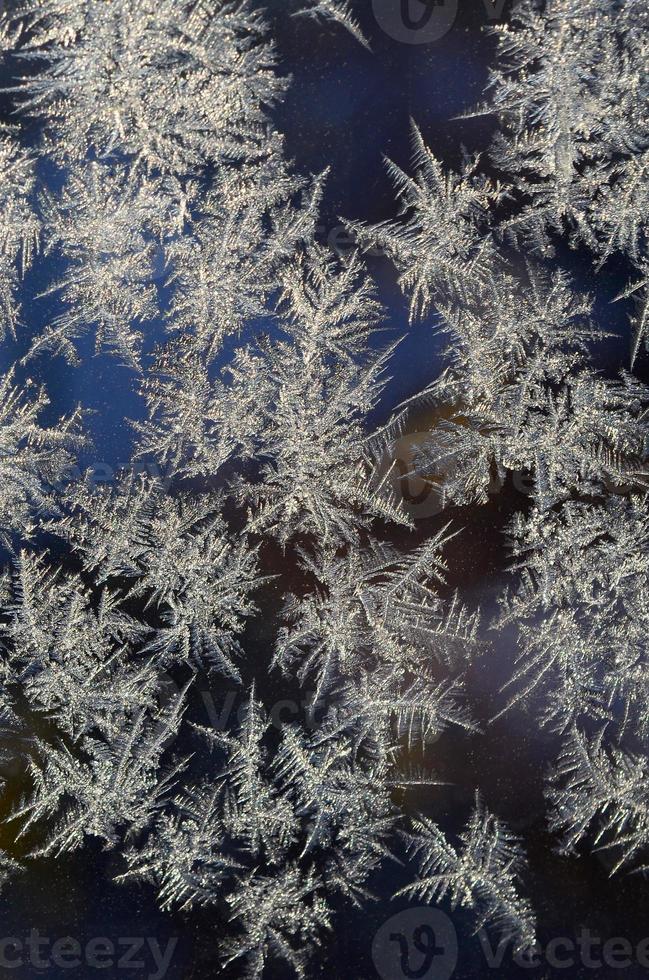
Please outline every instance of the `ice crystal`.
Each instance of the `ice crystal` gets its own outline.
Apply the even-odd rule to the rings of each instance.
[[[127,580],[129,599],[144,598],[147,607],[156,609],[160,622],[146,646],[160,663],[188,660],[217,667],[228,675],[239,676],[233,660],[239,652],[237,637],[255,608],[251,596],[261,579],[257,572],[256,550],[243,539],[230,537],[220,513],[221,498],[207,494],[196,497],[167,495],[159,483],[127,477],[112,490],[96,489],[81,483],[75,486],[68,502],[71,514],[51,527],[70,541],[98,582]]]
[[[490,814],[478,796],[473,813],[459,839],[459,846],[453,846],[438,825],[428,818],[423,817],[413,821],[413,831],[407,835],[410,854],[418,861],[419,878],[401,892],[417,900],[428,901],[449,896],[452,908],[459,906],[476,910],[477,930],[488,924],[499,930],[504,939],[513,941],[517,948],[526,949],[534,943],[535,920],[528,902],[519,895],[518,886],[525,859],[520,843],[497,818]]]
[[[314,18],[339,24],[343,27],[360,43],[369,50],[369,43],[362,31],[359,24],[346,0],[308,0],[309,5],[297,13]]]
[[[277,876],[265,876],[253,873],[241,879],[237,890],[229,900],[231,916],[240,929],[240,936],[227,942],[224,952],[226,964],[243,960],[239,967],[245,980],[253,980],[261,976],[268,961],[281,961],[300,979],[306,976],[305,969],[308,959],[307,950],[320,943],[323,934],[330,926],[330,918],[325,901],[317,893],[317,879],[311,874],[304,874],[297,868],[289,865]]]
[[[342,716],[367,717],[367,724],[378,732],[393,722],[397,732],[407,732],[410,739],[424,739],[440,733],[449,722],[472,727],[460,699],[460,676],[476,646],[477,615],[469,613],[456,599],[445,603],[433,587],[443,581],[445,566],[441,550],[451,536],[442,531],[411,555],[401,556],[386,549],[342,558],[327,554],[315,561],[305,561],[319,583],[319,594],[288,601],[285,614],[290,623],[279,634],[274,661],[288,674],[315,683],[313,701],[327,703],[334,691],[344,691],[342,700],[336,699]],[[440,683],[439,665],[456,672],[453,682]]]
[[[13,599],[8,605],[9,621],[0,633],[6,646],[10,680],[21,685],[24,694],[33,707],[55,719],[62,730],[77,737],[94,729],[107,733],[115,733],[126,718],[146,708],[157,697],[158,677],[146,659],[134,660],[130,651],[148,632],[147,628],[124,612],[117,595],[104,590],[95,610],[88,591],[77,576],[64,577],[46,567],[42,559],[23,551],[15,560]]]
[[[159,362],[156,375],[146,387],[153,420],[143,427],[142,451],[153,450],[169,465],[186,474],[214,475],[230,457],[255,458],[261,465],[260,480],[240,482],[238,499],[251,505],[248,530],[257,534],[272,533],[283,543],[298,534],[314,535],[322,543],[351,540],[373,515],[403,523],[408,521],[391,495],[387,479],[376,476],[376,459],[362,421],[375,405],[383,385],[387,353],[369,355],[364,348],[368,335],[377,325],[380,310],[360,262],[354,257],[338,266],[320,249],[288,268],[282,278],[281,325],[285,337],[279,340],[262,339],[257,345],[239,348],[219,379],[211,380],[202,356],[172,351]]]
[[[649,90],[645,39],[646,9],[637,2],[605,3],[596,0],[580,5],[571,0],[527,0],[517,5],[510,22],[493,28],[498,38],[498,66],[492,71],[488,88],[488,109],[497,114],[503,126],[491,149],[495,163],[513,183],[521,200],[521,209],[503,224],[504,233],[544,254],[551,253],[555,237],[567,233],[573,244],[583,242],[604,262],[615,250],[624,252],[638,265],[645,264],[648,130],[644,108]],[[643,319],[639,319],[632,356],[633,363],[639,341],[647,335]]]
[[[643,500],[614,499],[599,507],[571,501],[552,514],[533,511],[529,518],[517,517],[512,528],[512,542],[520,577],[516,588],[504,598],[499,628],[512,622],[518,625],[521,648],[518,665],[507,686],[516,693],[510,695],[509,706],[534,695],[540,689],[552,694],[542,712],[546,722],[565,730],[587,716],[614,720],[621,732],[628,728],[646,736],[646,711],[649,693],[645,679],[647,661],[645,643],[648,576],[647,555],[647,518]]]
[[[493,243],[483,226],[490,221],[491,211],[504,196],[504,189],[478,174],[478,159],[467,159],[461,173],[447,172],[425,144],[416,125],[413,129],[413,166],[416,174],[412,178],[393,163],[388,168],[400,200],[402,220],[366,227],[352,222],[350,226],[362,243],[387,252],[399,269],[401,286],[410,297],[411,317],[423,316],[451,291],[453,295],[467,283],[480,279],[493,263]]]
[[[62,160],[66,155],[81,158],[89,151],[101,157],[128,155],[146,166],[168,172],[184,172],[189,168],[227,158],[245,158],[259,147],[259,128],[266,108],[283,88],[273,69],[273,51],[259,39],[264,23],[243,4],[186,0],[117,0],[108,4],[100,0],[56,0],[35,11],[38,29],[27,49],[20,52],[24,60],[37,63],[38,73],[26,76],[18,88],[24,111],[44,119],[53,137],[47,148]],[[25,4],[27,20],[31,10]]]
[[[508,472],[522,472],[533,477],[536,500],[545,509],[569,496],[576,484],[597,494],[608,482],[623,484],[645,455],[644,405],[648,399],[645,387],[628,374],[616,382],[596,375],[584,364],[585,342],[592,334],[589,299],[574,293],[567,278],[559,273],[549,280],[540,269],[530,267],[528,284],[503,275],[476,288],[461,307],[452,302],[439,306],[444,316],[443,328],[450,336],[451,368],[425,392],[425,397],[452,406],[417,450],[417,466],[455,502],[484,501]]]
[[[33,760],[30,766],[34,787],[31,797],[17,808],[11,818],[23,820],[22,834],[26,832],[34,822],[54,817],[59,811],[63,811],[60,822],[48,835],[46,843],[37,850],[39,854],[60,853],[81,847],[87,836],[100,838],[109,847],[115,846],[124,834],[133,834],[145,828],[151,821],[183,765],[177,762],[164,775],[160,771],[160,761],[169,740],[178,730],[183,708],[182,698],[153,717],[143,710],[118,733],[106,740],[88,736],[81,740],[79,747],[86,758],[81,758],[64,745],[59,748],[38,742],[42,763]]]
[[[0,341],[7,330],[14,335],[19,318],[19,304],[17,300],[17,290],[19,279],[30,264],[40,236],[40,221],[34,209],[33,196],[36,182],[34,157],[21,146],[14,130],[0,126]]]
[[[616,851],[610,873],[645,855],[649,839],[649,811],[647,795],[647,768],[649,763],[646,757],[622,751],[614,745],[605,744],[602,731],[591,740],[576,728],[571,731],[552,775],[550,794],[553,805],[550,828],[562,832],[564,849],[570,851],[590,833],[593,845],[599,849]]]
[[[46,351],[61,353],[74,364],[79,362],[74,341],[93,325],[96,330],[96,348],[105,346],[116,353],[126,364],[138,368],[142,335],[133,325],[155,319],[159,315],[156,282],[162,275],[162,248],[165,240],[183,229],[184,193],[170,180],[153,179],[137,173],[93,163],[69,176],[59,198],[47,193],[43,201],[44,233],[48,252],[56,252],[67,262],[63,276],[47,290],[60,295],[66,309],[34,341],[29,356]]]
[[[0,378],[0,541],[7,541],[9,536],[15,532],[29,533],[37,519],[60,510],[55,490],[73,474],[74,458],[73,451],[81,444],[80,411],[60,421],[57,427],[41,427],[39,417],[49,402],[46,391],[29,383],[22,389],[15,384],[15,370],[10,370]]]

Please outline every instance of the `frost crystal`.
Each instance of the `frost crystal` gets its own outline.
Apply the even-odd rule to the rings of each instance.
[[[127,579],[129,600],[142,598],[157,611],[160,622],[146,647],[164,665],[178,660],[215,666],[227,674],[239,676],[231,658],[240,652],[236,637],[255,608],[251,596],[261,580],[257,573],[256,551],[243,539],[230,538],[220,514],[221,499],[207,494],[197,498],[167,496],[160,485],[143,480],[125,479],[111,493],[78,485],[70,499],[71,515],[51,526],[53,530],[70,541],[74,549],[82,554],[86,569],[94,573],[98,582]]]
[[[38,420],[49,401],[44,389],[33,390],[30,383],[22,390],[14,384],[14,369],[0,377],[0,542],[6,541],[13,532],[30,533],[35,517],[58,512],[59,505],[53,490],[71,474],[74,458],[72,451],[81,444],[80,411],[61,421],[58,427],[42,428]]]
[[[424,901],[449,896],[453,908],[460,906],[475,909],[477,916],[476,931],[487,924],[496,927],[505,940],[513,940],[517,949],[525,950],[534,943],[535,931],[534,917],[528,902],[518,894],[518,885],[525,858],[524,853],[517,838],[510,834],[500,821],[488,812],[478,796],[471,818],[459,838],[459,846],[452,846],[438,825],[426,817],[414,820],[414,831],[407,835],[410,854],[417,859],[419,870],[418,880],[401,892],[413,898]]]
[[[363,33],[346,0],[308,0],[309,5],[297,13],[317,19],[328,20],[341,25],[360,43],[369,50],[369,43]]]
[[[36,182],[33,157],[21,147],[13,130],[0,126],[0,342],[4,337],[6,329],[14,335],[19,318],[19,305],[17,301],[17,292],[19,279],[31,262],[33,253],[39,242],[40,222],[34,209],[33,194]]]
[[[32,761],[31,768],[34,787],[33,795],[14,812],[12,819],[25,819],[23,833],[36,821],[54,816],[63,806],[63,817],[38,854],[58,853],[79,848],[88,836],[99,837],[108,847],[117,845],[123,833],[134,834],[148,825],[183,765],[179,763],[162,776],[159,771],[161,757],[170,738],[177,733],[182,714],[182,702],[165,710],[152,719],[144,711],[108,741],[86,736],[79,745],[87,761],[75,757],[67,747],[56,748],[39,742],[38,748],[44,760],[42,766]]]
[[[155,278],[160,275],[163,240],[182,230],[184,204],[182,191],[170,181],[155,180],[120,169],[91,164],[85,169],[71,175],[58,199],[47,193],[43,201],[44,233],[48,252],[56,252],[68,261],[65,273],[48,291],[59,293],[66,310],[35,339],[29,356],[45,351],[62,352],[73,364],[79,361],[73,342],[93,324],[96,329],[96,348],[105,346],[117,353],[125,363],[138,368],[141,336],[132,325],[152,320],[159,314]]]
[[[646,852],[649,841],[649,801],[647,795],[647,778],[649,761],[647,757],[626,753],[614,746],[605,746],[601,733],[591,740],[573,728],[553,773],[550,794],[553,805],[551,828],[562,832],[566,849],[571,850],[593,829],[593,844],[600,849],[613,849],[617,852],[611,873]]]
[[[25,77],[18,89],[23,111],[44,119],[53,139],[47,146],[59,158],[83,158],[89,151],[101,157],[127,154],[147,167],[175,173],[226,158],[244,159],[258,148],[264,106],[271,104],[283,88],[273,70],[273,53],[259,38],[264,24],[243,4],[226,4],[218,0],[197,3],[192,0],[71,0],[55,0],[36,14],[40,26],[31,44],[19,52],[24,61],[37,63],[38,72]]]

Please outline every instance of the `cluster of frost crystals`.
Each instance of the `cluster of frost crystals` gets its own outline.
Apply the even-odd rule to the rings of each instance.
[[[562,241],[589,251],[598,270],[613,256],[623,256],[631,270],[629,285],[618,298],[635,297],[631,366],[647,333],[647,154],[649,150],[646,4],[625,0],[606,4],[597,0],[522,0],[506,24],[496,26],[497,57],[489,78],[487,102],[477,110],[495,115],[499,129],[490,150],[502,194],[490,215],[467,210],[468,195],[457,193],[456,236],[466,234],[464,251],[456,244],[453,281],[410,257],[418,253],[436,256],[439,248],[427,249],[426,216],[443,215],[448,196],[419,148],[414,181],[397,174],[400,197],[408,188],[404,221],[387,229],[387,240],[416,314],[435,308],[450,342],[448,370],[422,394],[440,408],[440,418],[416,452],[418,467],[454,503],[487,502],[510,474],[532,478],[532,500],[509,526],[516,583],[504,596],[495,629],[517,631],[520,652],[503,691],[504,710],[525,706],[566,740],[550,788],[551,827],[564,833],[568,850],[584,839],[620,854],[612,870],[646,860],[645,801],[641,791],[647,754],[647,629],[646,388],[627,372],[617,380],[595,373],[589,365],[589,343],[594,335],[590,300],[576,295],[568,278],[559,271],[549,277],[539,264]],[[418,186],[427,185],[436,200],[422,208]],[[517,252],[526,258],[525,275]]]
[[[324,546],[348,542],[375,516],[407,524],[385,478],[377,477],[377,456],[363,424],[365,417],[375,406],[383,386],[388,353],[374,354],[365,349],[368,336],[378,326],[380,310],[366,274],[356,257],[338,262],[318,248],[281,270],[281,298],[276,313],[282,332],[281,340],[264,339],[241,348],[212,381],[205,353],[199,355],[179,345],[164,354],[146,388],[152,420],[143,427],[142,452],[155,452],[164,464],[189,475],[213,475],[231,458],[255,461],[259,478],[241,479],[235,491],[238,500],[248,506],[250,533],[274,535],[284,545],[296,535],[311,535]]]
[[[453,909],[458,906],[477,910],[477,930],[489,923],[499,930],[505,940],[512,940],[516,949],[525,950],[535,943],[535,920],[530,904],[519,893],[520,878],[525,862],[525,855],[520,843],[497,818],[490,814],[478,796],[474,810],[464,830],[459,836],[459,846],[454,846],[436,823],[425,817],[413,820],[413,830],[406,835],[410,853],[417,861],[419,870],[416,882],[404,888],[402,893],[424,902],[449,895]]]
[[[405,208],[402,221],[367,229],[356,226],[362,244],[381,244],[396,263],[415,318],[426,314],[432,307],[439,313],[441,328],[447,337],[448,369],[418,397],[446,409],[439,422],[416,450],[416,468],[453,503],[483,502],[508,473],[520,473],[534,481],[536,501],[544,510],[569,497],[575,484],[597,493],[603,485],[623,483],[644,457],[646,435],[643,406],[648,394],[643,385],[626,373],[618,381],[598,376],[588,365],[588,341],[595,336],[590,299],[575,292],[568,277],[560,271],[549,274],[541,265],[528,261],[522,269],[499,250],[487,220],[488,208],[502,197],[502,189],[467,169],[461,177],[444,171],[417,135],[414,179],[391,167]]]
[[[613,745],[606,746],[602,730],[591,739],[574,727],[570,732],[550,779],[549,796],[552,803],[550,829],[562,833],[564,850],[571,853],[579,842],[588,836],[596,849],[612,853],[611,874],[627,864],[642,861],[641,869],[646,870],[646,858],[649,845],[649,798],[648,791],[649,759],[646,754],[628,753]]]
[[[11,370],[0,376],[0,543],[6,543],[11,535],[16,533],[29,534],[39,516],[59,512],[59,504],[56,493],[70,476],[74,461],[74,451],[82,441],[79,411],[62,421],[58,427],[43,427],[38,421],[49,402],[46,392],[29,382],[22,388],[15,383],[15,371]]]
[[[104,346],[113,351],[128,365],[138,367],[142,335],[132,325],[155,319],[159,314],[156,280],[162,277],[162,248],[164,239],[182,231],[186,197],[175,181],[148,177],[129,167],[91,163],[86,168],[72,171],[59,196],[47,192],[42,199],[43,232],[47,251],[65,260],[65,273],[47,292],[60,294],[65,309],[33,342],[30,356],[44,352],[60,353],[75,364],[79,362],[74,341],[92,326],[96,327],[96,349]]]
[[[445,566],[442,549],[451,536],[442,531],[408,556],[378,547],[340,557],[328,551],[306,565],[319,584],[317,593],[288,599],[284,613],[286,624],[279,633],[274,660],[287,676],[295,675],[304,683],[312,683],[314,704],[324,703],[339,719],[358,718],[374,736],[381,734],[388,745],[394,733],[407,735],[410,742],[437,737],[450,722],[471,729],[471,723],[461,703],[461,674],[476,646],[477,615],[468,613],[456,599],[443,601],[434,586],[444,581]]]
[[[118,734],[108,738],[84,736],[77,745],[82,757],[65,746],[58,748],[38,742],[41,759],[30,762],[34,789],[32,794],[16,808],[11,819],[22,819],[21,833],[25,833],[35,822],[47,818],[48,824],[63,809],[62,817],[47,836],[45,843],[32,853],[42,855],[79,849],[89,836],[99,838],[108,846],[114,846],[124,834],[136,834],[147,826],[161,807],[185,761],[174,761],[163,774],[161,770],[161,760],[171,738],[177,733],[182,716],[183,704],[180,698],[177,703],[154,714],[144,709],[132,720],[124,724]]]
[[[26,349],[17,370],[41,370],[48,357],[61,355],[82,371],[85,334],[94,333],[96,353],[116,353],[147,401],[149,417],[137,425],[136,466],[163,468],[164,478],[137,475],[133,464],[104,487],[70,476],[81,437],[79,413],[48,428],[38,423],[47,399],[6,376],[0,394],[0,524],[9,560],[0,580],[0,725],[20,747],[21,791],[31,784],[9,820],[29,857],[49,858],[96,841],[114,852],[115,880],[147,879],[165,910],[206,908],[222,933],[218,965],[257,978],[268,968],[308,976],[313,948],[326,942],[339,909],[371,900],[373,882],[396,842],[394,794],[431,781],[424,774],[409,779],[410,751],[421,752],[450,725],[476,730],[464,702],[463,675],[475,643],[479,617],[445,592],[447,528],[415,546],[396,549],[376,540],[385,526],[410,526],[384,466],[396,425],[374,429],[367,423],[384,391],[392,348],[377,349],[384,314],[361,256],[336,257],[318,243],[318,213],[326,175],[295,176],[266,111],[284,90],[261,20],[248,3],[189,0],[24,0],[0,24],[2,47],[18,80],[11,93],[21,116],[30,116],[35,158],[21,150],[21,130],[2,132],[4,224],[0,229],[0,290],[4,325]],[[52,313],[44,328],[24,338],[17,330],[17,283],[38,238],[51,270],[45,291]],[[278,683],[296,685],[310,717],[276,728],[263,709],[271,670]],[[205,728],[200,695],[229,693],[251,690],[246,707],[217,728]],[[365,41],[347,3],[311,2],[298,5],[307,25],[330,20]],[[500,195],[485,184],[478,194],[485,213]],[[1,875],[19,870],[12,856],[0,854]],[[464,182],[467,209],[472,210],[472,163]],[[266,662],[253,652],[263,625]],[[271,600],[278,614],[258,619]]]
[[[507,708],[529,700],[544,724],[564,734],[564,746],[554,769],[549,793],[552,829],[562,831],[568,851],[583,839],[619,854],[610,871],[646,860],[646,822],[648,811],[645,790],[649,738],[648,715],[647,602],[649,595],[649,521],[646,496],[617,496],[596,505],[574,499],[548,515],[535,510],[528,516],[518,515],[510,531],[519,582],[504,598],[498,629],[515,623],[519,634],[520,651],[516,667],[506,687]],[[589,735],[595,723],[599,726],[596,739]]]
[[[189,233],[176,236],[167,249],[168,281],[173,290],[168,328],[173,333],[180,333],[208,362],[220,355],[225,337],[239,334],[248,322],[267,315],[269,298],[277,288],[278,273],[301,245],[312,240],[317,222],[322,181],[318,180],[308,187],[288,171],[277,147],[271,142],[262,163],[239,168],[233,173],[224,170],[218,182],[192,211]]]
[[[97,583],[125,581],[129,586],[126,598],[145,600],[145,608],[154,610],[159,623],[152,628],[147,647],[161,664],[183,661],[212,666],[235,678],[239,676],[232,658],[241,652],[236,638],[255,609],[251,594],[262,580],[257,571],[256,549],[249,546],[247,540],[229,535],[221,513],[222,499],[215,494],[167,496],[158,482],[125,477],[113,490],[95,489],[78,483],[68,501],[69,516],[57,522],[53,529],[70,542]]]
[[[118,595],[104,590],[97,608],[93,608],[89,591],[78,576],[63,576],[47,567],[42,558],[24,550],[16,558],[12,578],[11,600],[8,604],[8,621],[0,633],[5,654],[4,665],[5,682],[20,685],[32,709],[46,713],[66,733],[75,738],[94,729],[107,733],[117,733],[124,719],[156,700],[158,677],[147,659],[136,660],[129,652],[147,633],[146,627],[126,613]]]
[[[633,273],[624,297],[637,296],[632,365],[647,328],[647,112],[646,5],[641,3],[562,0],[523,0],[495,31],[499,41],[486,104],[477,111],[494,114],[499,130],[491,148],[492,177],[483,174],[479,159],[468,160],[454,173],[433,156],[416,128],[412,176],[389,164],[402,214],[373,227],[350,223],[361,247],[380,247],[394,264],[413,319],[430,318],[445,340],[446,370],[400,409],[405,415],[426,405],[427,433],[418,432],[411,455],[416,472],[452,506],[485,504],[514,483],[528,494],[510,528],[515,585],[502,599],[502,613],[492,626],[518,634],[519,651],[497,712],[531,707],[544,725],[570,740],[554,782],[552,828],[566,830],[572,844],[591,834],[624,854],[615,867],[643,860],[645,800],[635,787],[644,771],[647,749],[647,630],[646,387],[628,371],[615,378],[593,370],[589,355],[599,332],[591,298],[578,293],[553,256],[560,240],[589,251],[599,269],[612,256],[623,254]],[[323,670],[328,646],[316,639],[328,619],[318,607],[289,653],[302,656],[305,671]],[[341,617],[336,647],[349,663],[354,616]],[[589,732],[601,731],[593,748]],[[586,763],[577,765],[579,744]]]
[[[132,877],[150,881],[157,885],[160,905],[164,910],[174,908],[187,909],[197,905],[212,905],[217,903],[228,875],[236,871],[239,866],[235,859],[226,855],[225,836],[221,823],[223,808],[223,789],[218,782],[214,785],[192,786],[173,799],[173,804],[158,820],[155,830],[143,848],[128,852],[127,857],[130,867],[124,878]]]
[[[494,628],[517,633],[520,651],[495,710],[530,709],[566,744],[548,785],[551,829],[570,851],[584,839],[616,851],[615,866],[641,866],[647,846],[648,666],[646,655],[649,521],[646,509],[646,389],[630,372],[611,378],[592,369],[589,352],[598,332],[592,302],[548,256],[561,235],[602,262],[622,253],[636,269],[625,295],[642,295],[647,279],[647,42],[633,27],[648,20],[641,0],[522,0],[500,34],[488,105],[501,130],[492,148],[493,177],[475,155],[452,170],[434,156],[415,127],[412,175],[390,163],[401,213],[376,227],[350,222],[360,248],[341,258],[319,244],[318,215],[327,175],[296,176],[267,112],[284,91],[256,4],[204,0],[21,0],[0,23],[0,45],[19,80],[10,94],[37,133],[34,154],[26,153],[19,128],[0,132],[0,332],[20,344],[18,286],[38,241],[60,267],[46,291],[59,306],[41,333],[29,338],[19,371],[61,354],[84,371],[82,338],[95,330],[97,349],[117,353],[143,396],[149,414],[135,425],[137,466],[161,465],[165,479],[125,472],[103,489],[81,480],[62,490],[80,439],[80,414],[45,428],[46,395],[10,372],[0,384],[0,531],[9,559],[0,579],[0,725],[20,737],[29,790],[9,822],[40,857],[78,849],[93,837],[112,850],[116,880],[148,880],[165,910],[211,915],[220,935],[219,967],[253,978],[278,970],[306,978],[314,948],[327,943],[341,908],[366,905],[402,835],[416,865],[403,861],[401,897],[468,909],[522,951],[534,941],[534,912],[520,890],[524,848],[479,799],[462,834],[448,837],[430,816],[408,821],[408,788],[430,793],[431,744],[457,730],[478,731],[467,698],[472,660],[482,649],[479,616],[445,585],[458,527],[441,519],[416,534],[393,486],[394,446],[413,407],[434,405],[411,457],[418,474],[439,490],[442,503],[475,507],[520,477],[532,487],[509,528],[515,578]],[[393,347],[377,342],[385,319],[361,250],[379,246],[396,268],[413,320],[431,317],[445,344],[443,372],[378,428],[370,423],[387,388]],[[350,5],[340,0],[295,0],[306,27],[338,23],[366,44]],[[206,728],[200,694],[230,694],[246,699],[221,727]],[[279,687],[307,709],[288,723],[271,722],[263,705]],[[648,314],[640,301],[634,343],[639,348]],[[1,852],[0,879],[18,870],[13,857]]]
[[[493,269],[494,255],[493,241],[485,230],[491,220],[491,212],[503,198],[505,191],[499,184],[491,182],[478,172],[478,159],[466,159],[460,173],[447,171],[426,145],[419,130],[413,127],[413,165],[416,173],[412,177],[391,162],[387,166],[399,199],[401,220],[368,226],[352,222],[350,227],[363,245],[378,248],[390,257],[400,273],[400,286],[409,297],[411,319],[424,316],[446,297],[456,295],[474,282],[479,281]]]
[[[17,294],[19,279],[31,262],[33,253],[39,242],[40,222],[34,207],[33,197],[36,180],[34,157],[22,147],[15,130],[0,127],[0,342],[8,330],[13,336],[20,316]]]
[[[379,310],[368,280],[353,258],[337,269],[326,254],[317,253],[287,269],[282,281],[281,326],[288,339],[243,352],[233,365],[231,390],[239,393],[241,402],[251,386],[255,394],[256,429],[252,437],[256,457],[262,461],[262,482],[240,487],[241,499],[253,502],[248,526],[253,532],[275,534],[282,544],[297,534],[311,534],[324,546],[354,540],[357,528],[368,524],[372,515],[407,524],[407,519],[392,500],[385,480],[377,480],[363,419],[377,405],[388,355],[366,352],[366,338],[377,325]]]
[[[283,89],[273,69],[274,58],[271,49],[260,40],[263,24],[244,3],[227,4],[219,0],[198,3],[190,0],[82,0],[54,1],[36,5],[36,27],[20,50],[21,60],[38,68],[27,75],[18,87],[23,111],[44,120],[51,137],[49,148],[59,159],[82,158],[89,152],[99,157],[128,155],[148,167],[165,172],[177,172],[226,158],[243,158],[258,145],[264,109]],[[30,23],[30,9],[23,14]]]
[[[385,761],[378,759],[361,765],[362,749],[356,739],[336,726],[308,733],[293,725],[283,729],[280,747],[273,749],[270,726],[252,690],[238,732],[202,731],[211,743],[215,760],[207,783],[192,786],[176,798],[154,825],[145,846],[126,855],[130,867],[125,877],[146,878],[156,883],[164,907],[216,906],[225,898],[236,933],[224,943],[225,962],[240,960],[246,976],[260,977],[267,962],[279,963],[299,977],[305,975],[310,946],[318,942],[331,923],[330,899],[337,894],[359,903],[366,897],[366,880],[387,852],[386,842],[394,817],[385,781]]]
[[[243,962],[242,976],[249,980],[254,980],[262,974],[267,962],[274,958],[282,960],[300,980],[307,976],[305,969],[309,960],[304,950],[319,944],[321,933],[331,926],[326,902],[316,894],[317,883],[312,877],[303,875],[296,867],[287,866],[279,877],[257,877],[242,880],[240,888],[230,900],[231,916],[241,924],[242,935],[228,943],[225,950],[225,963]]]
[[[510,705],[526,698],[536,699],[540,691],[547,693],[541,716],[546,723],[563,731],[592,717],[606,720],[622,734],[627,730],[646,738],[648,701],[646,633],[649,580],[649,519],[644,498],[613,498],[598,506],[572,501],[550,514],[535,510],[528,516],[518,515],[511,529],[513,551],[520,574],[516,587],[504,597],[499,629],[513,622],[520,628],[521,650],[518,665],[508,685],[515,692],[510,698]]]
[[[572,0],[525,0],[516,6],[510,22],[493,29],[498,39],[497,66],[491,71],[487,103],[483,110],[495,113],[503,125],[492,146],[492,159],[513,186],[520,204],[518,212],[502,224],[503,234],[544,254],[551,254],[556,237],[567,234],[572,244],[584,243],[594,252],[600,266],[615,252],[625,253],[637,270],[624,296],[638,296],[638,310],[635,317],[632,362],[647,331],[647,155],[649,144],[646,105],[649,94],[646,4],[633,0],[576,2]]]

